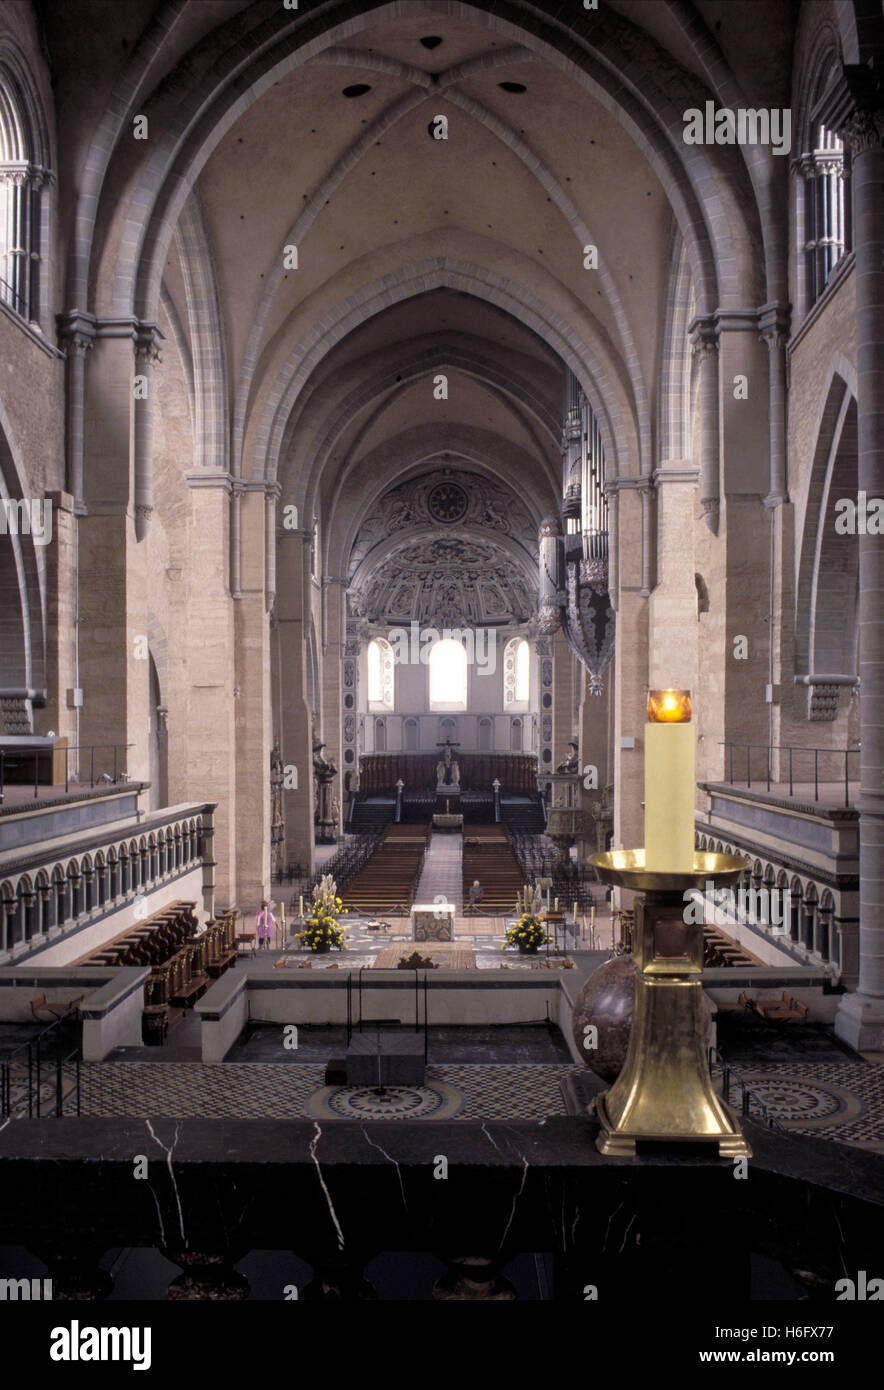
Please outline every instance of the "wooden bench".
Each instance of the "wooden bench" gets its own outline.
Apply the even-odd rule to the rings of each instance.
[[[754,1002],[745,990],[738,997],[738,1001],[734,1002],[723,1002],[716,1005],[717,1014],[741,1015],[753,1011],[754,1007]]]
[[[807,1006],[789,995],[784,991],[781,999],[767,1001],[759,999],[755,1000],[755,1008],[759,1015],[767,1021],[778,1022],[805,1022],[807,1015]]]
[[[71,1001],[51,1000],[44,994],[30,1001],[31,1012],[36,1022],[43,1022],[38,1017],[39,1010],[51,1013],[57,1020],[71,1011],[75,1011],[85,996],[81,995]]]

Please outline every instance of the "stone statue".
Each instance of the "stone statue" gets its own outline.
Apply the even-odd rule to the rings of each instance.
[[[334,795],[332,784],[334,778],[337,774],[337,768],[334,762],[322,754],[325,744],[314,736],[313,743],[313,752],[314,786],[316,799],[315,808],[315,822],[317,826],[317,844],[336,844],[339,806]]]
[[[322,751],[326,745],[315,738],[313,744],[313,763],[314,771],[320,780],[330,780],[337,772],[337,768],[333,761],[325,757]]]
[[[557,773],[575,773],[579,771],[579,767],[578,744],[572,740],[569,743],[570,755],[557,766]]]
[[[452,746],[450,741],[446,741],[444,757],[437,763],[436,770],[437,786],[452,786],[460,788],[460,774],[459,763],[452,757]]]

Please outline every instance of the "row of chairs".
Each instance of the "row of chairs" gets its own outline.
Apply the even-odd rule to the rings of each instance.
[[[299,896],[310,899],[313,887],[317,885],[325,875],[329,874],[334,878],[340,892],[355,876],[363,866],[382,837],[383,831],[359,832],[348,837],[330,858],[317,868],[312,876],[300,880],[291,898],[292,911],[296,911]]]
[[[407,840],[394,838],[377,845],[366,862],[341,895],[349,910],[374,917],[387,913],[406,913],[412,904],[422,869],[426,850],[426,839]]]
[[[764,996],[751,997],[746,991],[740,994],[736,1003],[724,1002],[717,1004],[717,1013],[743,1022],[803,1023],[807,1020],[808,1006],[783,991],[781,998],[771,999]]]
[[[212,980],[216,979],[235,963],[237,955],[235,934],[238,911],[232,907],[208,924],[206,931],[180,948],[164,962],[153,967],[144,988],[145,1000],[142,1021],[142,1035],[147,1045],[162,1045],[170,1029],[205,992]]]
[[[524,886],[525,877],[507,838],[499,839],[499,827],[471,827],[470,835],[464,835],[463,856],[463,885],[464,903],[469,904],[469,888],[477,878],[482,888],[482,896],[477,906],[479,911],[496,916],[512,914],[516,897]]]
[[[162,964],[196,934],[198,921],[195,915],[195,902],[177,901],[146,919],[134,929],[130,929],[102,947],[77,961],[76,965],[127,966]]]
[[[704,925],[704,967],[722,968],[762,964],[759,959],[712,926]]]

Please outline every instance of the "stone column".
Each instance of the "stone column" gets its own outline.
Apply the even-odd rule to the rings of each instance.
[[[855,1047],[881,1049],[884,1024],[884,715],[884,538],[878,535],[859,534],[859,663],[861,708],[860,801],[860,903],[859,982],[856,994],[843,999],[836,1020],[836,1033]],[[856,263],[858,418],[858,490],[870,499],[884,497],[884,92],[867,90],[872,80],[868,70],[847,70],[847,84],[858,101],[837,125],[851,149]]]
[[[307,671],[306,650],[309,632],[311,588],[310,569],[311,531],[302,529],[282,529],[277,536],[278,596],[276,602],[278,621],[279,706],[275,721],[283,767],[296,770],[284,779],[283,792],[286,833],[286,862],[300,863],[305,876],[311,875],[315,867],[313,808],[311,717],[307,696]]]
[[[226,906],[236,901],[236,804],[234,618],[227,577],[230,477],[202,471],[188,475],[188,571],[170,571],[168,626],[169,662],[168,782],[170,804],[202,799],[217,803],[213,837],[214,877],[219,903]]]
[[[698,633],[693,520],[698,473],[696,468],[673,465],[665,461],[652,477],[657,493],[657,582],[649,597],[649,654],[648,681],[651,688],[690,689],[695,696],[698,688]],[[643,574],[643,590],[647,577]]]
[[[87,514],[79,518],[80,682],[85,694],[80,720],[80,742],[84,745],[132,745],[121,761],[133,779],[148,780],[149,754],[149,666],[147,644],[147,548],[136,547],[130,470],[135,326],[131,320],[100,320],[89,366],[84,416],[85,436],[90,442],[83,490]],[[95,775],[113,768],[113,750],[108,748],[95,755]],[[81,776],[89,773],[89,754],[81,755]]]
[[[86,353],[91,349],[95,335],[95,318],[75,311],[59,318],[59,342],[66,354],[67,370],[66,393],[66,473],[67,491],[73,495],[75,514],[80,515],[84,513],[84,426]]]
[[[47,700],[44,709],[35,712],[35,729],[42,734],[52,730],[67,737],[69,748],[77,744],[77,711],[67,705],[67,690],[76,686],[76,637],[75,614],[76,562],[76,519],[73,515],[73,498],[68,492],[52,492],[45,494],[52,506],[52,542],[46,549],[47,638],[46,675]],[[69,769],[73,771],[77,755],[71,754],[68,758]]]
[[[765,499],[765,506],[775,507],[787,499],[786,460],[786,368],[785,349],[788,338],[789,310],[773,302],[759,311],[759,332],[769,351],[770,478],[768,495]]]
[[[153,428],[153,368],[160,359],[159,343],[162,336],[154,323],[139,324],[135,337],[136,389],[134,396],[134,415],[133,438],[135,532],[138,542],[146,537],[153,509],[153,454],[152,450]]]
[[[616,596],[616,654],[614,664],[614,746],[613,750],[614,824],[614,848],[637,848],[643,845],[644,729],[646,715],[649,668],[648,601],[642,594],[641,536],[642,532],[641,500],[635,487],[624,487],[621,483],[616,493],[619,531],[616,559],[617,588],[611,590]],[[612,549],[611,581],[614,585],[615,555]]]
[[[574,688],[575,666],[582,674],[584,669],[572,652],[561,629],[556,634],[553,641],[553,710],[554,722],[553,769],[569,755],[568,743],[575,735],[577,693]]]
[[[700,478],[701,503],[706,524],[715,535],[718,531],[720,496],[719,408],[718,343],[713,317],[707,316],[693,320],[689,328],[693,355],[698,359],[700,376],[701,440]]]
[[[279,483],[268,484],[265,494],[265,602],[268,613],[272,608],[275,600],[277,588],[276,565],[276,524],[277,502],[281,491]]]
[[[648,598],[655,583],[655,549],[654,538],[655,524],[654,508],[656,499],[649,479],[639,490],[642,507],[642,595]]]
[[[582,811],[578,844],[578,858],[583,861],[596,851],[596,821],[593,817],[593,807],[602,807],[605,787],[612,781],[610,769],[612,761],[609,743],[610,709],[613,696],[614,675],[612,663],[603,675],[605,690],[602,698],[588,695],[586,677],[581,673],[580,686],[582,693],[579,709],[579,759],[578,802]],[[591,775],[584,772],[588,765],[597,771],[596,786],[591,785]]]
[[[244,914],[257,910],[263,897],[270,897],[270,807],[269,788],[272,742],[269,622],[265,599],[265,567],[266,509],[264,480],[244,483],[240,508],[241,526],[241,586],[234,612],[236,647],[236,682],[239,693],[235,705],[236,743],[236,881],[237,903]]]
[[[340,772],[343,765],[342,726],[342,664],[346,635],[345,601],[346,579],[326,574],[323,578],[323,647],[321,659],[321,738],[325,745],[324,756],[333,762]],[[339,774],[333,781],[330,794],[337,800],[338,808],[333,820],[336,836],[341,834],[341,821],[342,779]]]

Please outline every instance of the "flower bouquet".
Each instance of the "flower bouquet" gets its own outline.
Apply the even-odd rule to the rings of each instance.
[[[518,946],[521,953],[536,953],[539,947],[545,944],[551,939],[545,929],[541,918],[534,913],[524,912],[519,919],[507,931],[502,949],[512,946]]]
[[[337,919],[347,911],[338,895],[336,881],[329,875],[324,875],[318,885],[314,886],[311,906],[306,928],[298,935],[298,939],[306,949],[322,953],[328,952],[332,947],[342,950],[347,950],[346,929],[341,927]]]

